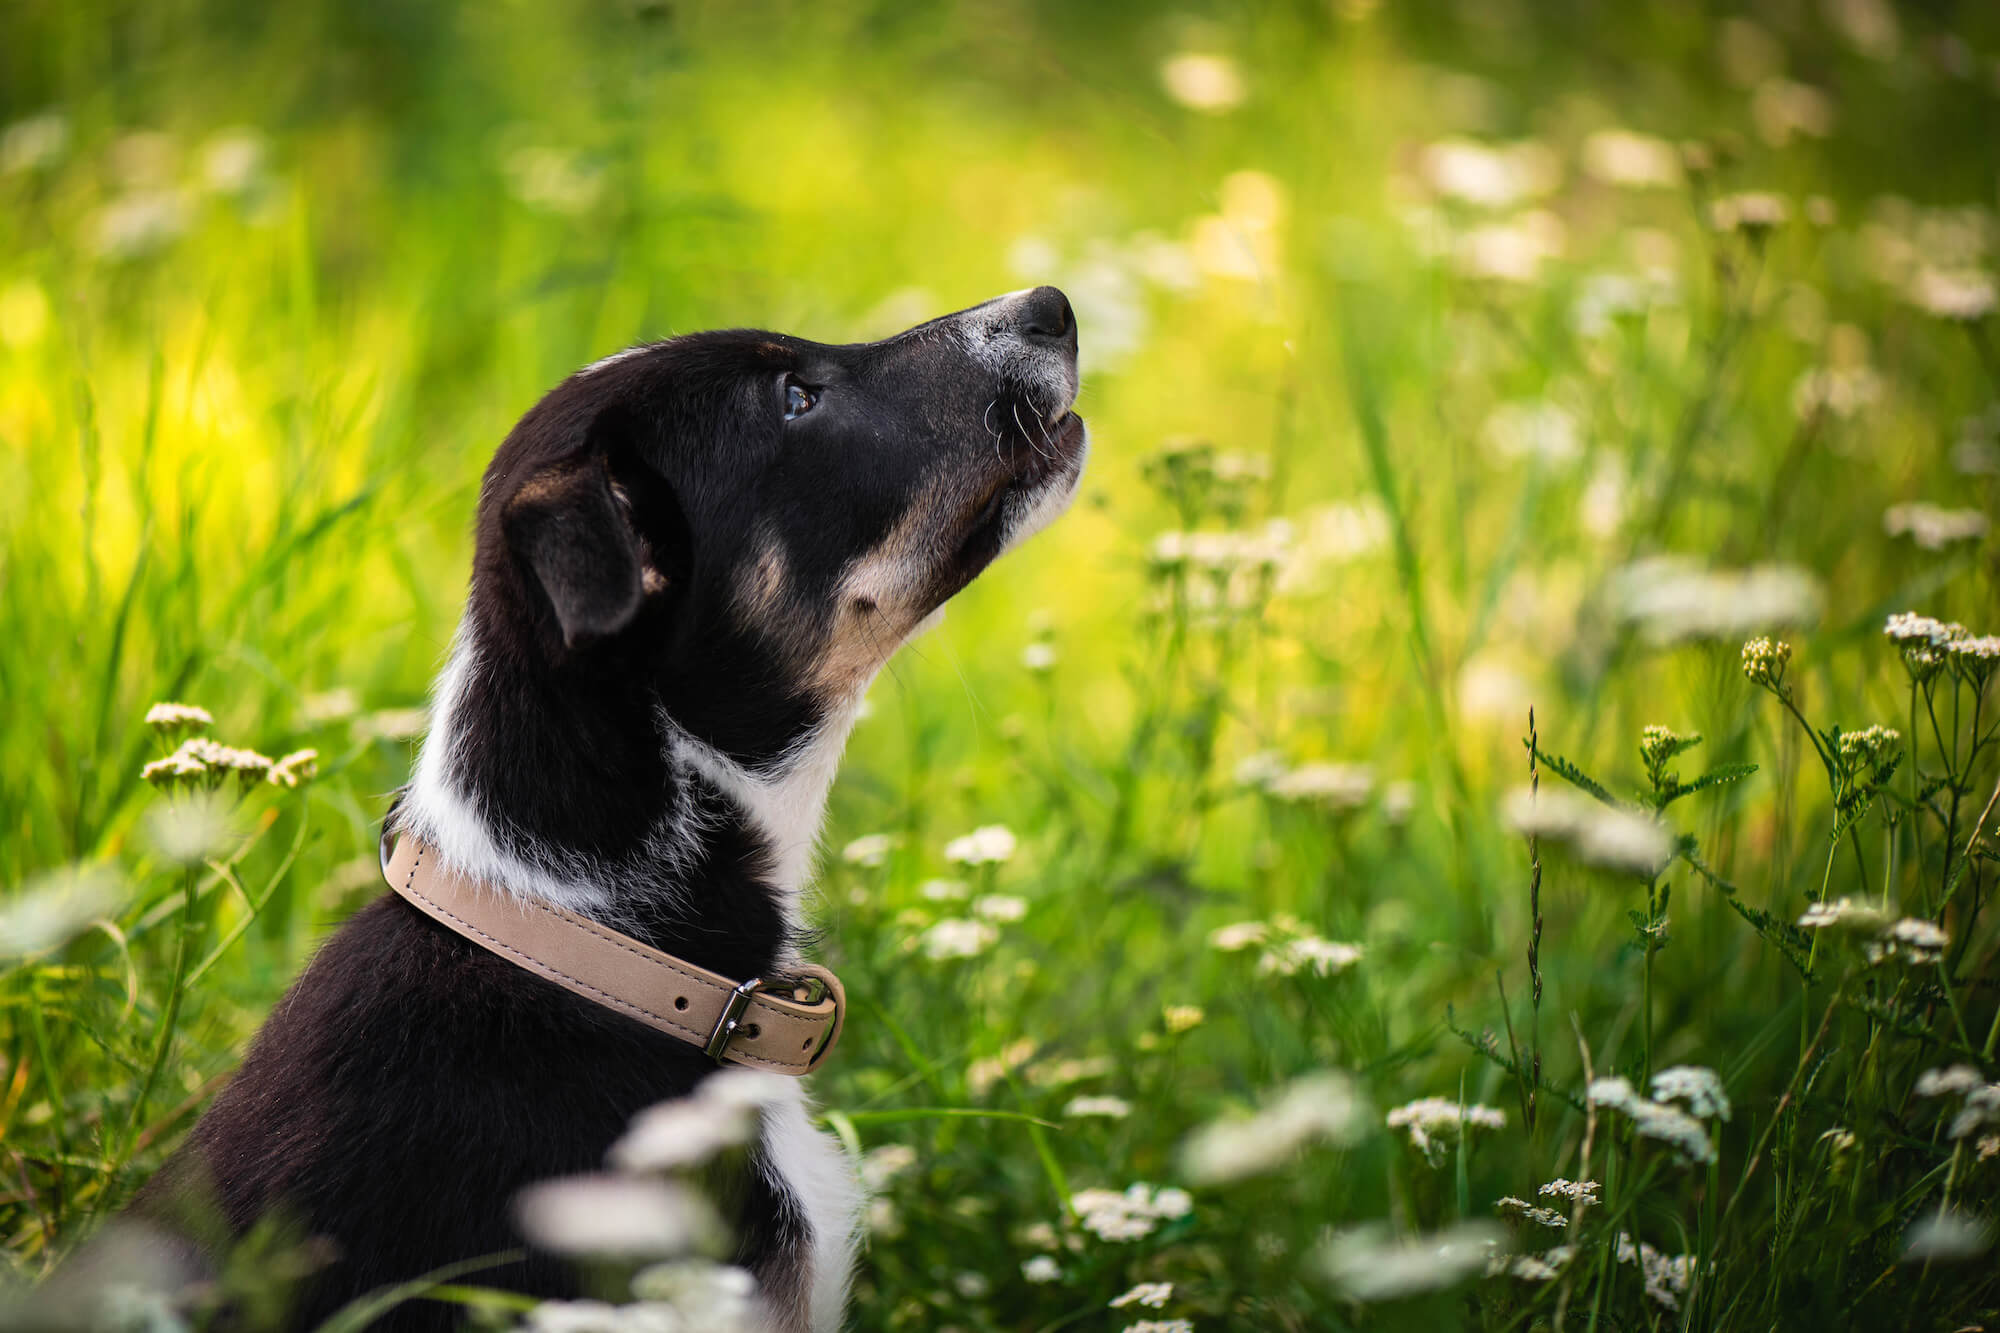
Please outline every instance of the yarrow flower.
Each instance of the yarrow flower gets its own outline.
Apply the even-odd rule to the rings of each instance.
[[[1716,1154],[1714,1145],[1700,1120],[1677,1107],[1640,1096],[1623,1076],[1595,1079],[1587,1088],[1587,1099],[1592,1104],[1616,1110],[1626,1115],[1639,1135],[1665,1143],[1687,1161],[1704,1164],[1715,1160]]]
[[[1435,1141],[1442,1137],[1463,1135],[1468,1129],[1504,1130],[1507,1122],[1505,1111],[1480,1104],[1463,1105],[1453,1099],[1434,1096],[1415,1100],[1388,1112],[1385,1121],[1389,1129],[1407,1129],[1411,1145],[1435,1159],[1443,1146]]]
[[[305,748],[285,755],[272,763],[266,776],[271,785],[293,789],[317,776],[319,755],[317,749]]]
[[[1167,1320],[1141,1320],[1126,1326],[1122,1333],[1194,1333],[1194,1324],[1190,1320],[1182,1318]]]
[[[1367,765],[1335,763],[1308,763],[1274,777],[1264,783],[1265,792],[1278,800],[1318,806],[1336,812],[1356,809],[1366,804],[1375,789],[1374,771]]]
[[[1586,1207],[1600,1203],[1598,1192],[1601,1186],[1596,1180],[1574,1181],[1564,1178],[1558,1178],[1540,1186],[1537,1193],[1542,1197],[1557,1197],[1566,1198]]]
[[[703,1081],[693,1095],[658,1103],[640,1112],[608,1153],[609,1164],[623,1171],[638,1173],[671,1171],[698,1166],[725,1151],[747,1144],[759,1126],[763,1109],[784,1092],[788,1084],[784,1076],[746,1069],[727,1069]]]
[[[1617,1258],[1620,1263],[1636,1263],[1640,1268],[1646,1295],[1664,1308],[1678,1311],[1693,1271],[1693,1256],[1686,1254],[1668,1256],[1643,1242],[1635,1244],[1629,1235],[1621,1235],[1618,1240]]]
[[[1108,1302],[1108,1308],[1119,1309],[1134,1305],[1155,1309],[1163,1309],[1172,1295],[1175,1286],[1169,1282],[1140,1283]]]
[[[1790,218],[1790,206],[1783,197],[1769,192],[1742,192],[1714,200],[1710,209],[1710,222],[1717,231],[1739,231],[1757,240]]]
[[[1923,550],[1940,550],[1956,542],[1976,541],[1985,536],[1992,524],[1988,516],[1979,509],[1949,509],[1923,502],[1910,502],[1890,507],[1883,515],[1883,527],[1887,536],[1908,536]]]
[[[1210,932],[1208,939],[1209,946],[1220,952],[1239,952],[1262,942],[1269,931],[1269,927],[1262,921],[1244,921],[1218,928]]]
[[[1087,1189],[1075,1192],[1070,1201],[1082,1228],[1105,1241],[1124,1242],[1140,1239],[1152,1233],[1161,1222],[1186,1216],[1192,1209],[1192,1200],[1186,1191],[1175,1188],[1156,1189],[1139,1182],[1121,1192],[1103,1189]]]
[[[944,849],[944,857],[952,863],[973,866],[1004,863],[1012,858],[1017,848],[1017,839],[1011,830],[1001,825],[988,825],[976,829],[971,833],[950,841]]]
[[[1043,1254],[1034,1256],[1021,1263],[1021,1272],[1024,1280],[1034,1285],[1044,1285],[1058,1281],[1062,1275],[1060,1266],[1052,1256]]]
[[[1334,1235],[1320,1252],[1321,1263],[1330,1278],[1352,1299],[1367,1302],[1384,1301],[1449,1287],[1484,1270],[1503,1236],[1499,1228],[1491,1223],[1469,1221],[1433,1234],[1404,1238],[1389,1238],[1379,1226],[1358,1228]]]
[[[1533,1204],[1526,1200],[1510,1195],[1495,1200],[1495,1209],[1504,1216],[1534,1223],[1549,1228],[1564,1228],[1568,1226],[1568,1216],[1554,1209]]]
[[[1166,1007],[1163,1011],[1163,1023],[1168,1033],[1175,1034],[1184,1033],[1201,1024],[1205,1019],[1205,1012],[1201,1007],[1189,1005],[1175,1005]]]
[[[1181,1148],[1181,1162],[1189,1180],[1204,1184],[1232,1181],[1275,1170],[1309,1142],[1353,1143],[1365,1126],[1363,1105],[1353,1082],[1342,1074],[1323,1070],[1294,1079],[1270,1104],[1252,1115],[1215,1121],[1193,1133]]]
[[[961,918],[947,918],[932,925],[918,938],[917,946],[927,959],[939,961],[974,957],[984,952],[998,940],[998,930],[988,922]]]
[[[1792,653],[1791,644],[1761,635],[1744,643],[1741,652],[1742,667],[1746,677],[1753,683],[1776,692],[1782,692],[1784,674]]]
[[[1868,946],[1868,956],[1871,963],[1900,959],[1914,965],[1939,963],[1950,940],[1948,933],[1927,919],[1905,917],[1889,925],[1877,940]]]
[[[1840,899],[1811,904],[1797,922],[1798,927],[1809,929],[1837,929],[1873,933],[1887,923],[1886,914],[1879,908],[1844,896]]]
[[[1282,942],[1265,952],[1259,959],[1257,970],[1260,975],[1292,976],[1306,970],[1322,976],[1336,975],[1362,959],[1364,952],[1362,945],[1327,940],[1316,935],[1306,934]]]
[[[841,859],[848,864],[871,868],[881,867],[900,840],[897,835],[889,833],[874,833],[854,839],[842,848]]]
[[[189,737],[168,757],[143,765],[141,772],[142,779],[156,786],[200,785],[213,789],[233,773],[247,786],[266,779],[274,766],[271,759],[253,750],[221,745],[204,737]],[[287,758],[296,762],[292,782],[279,784],[295,786],[298,776],[296,769],[317,758],[316,752],[299,752]],[[310,760],[300,759],[299,755],[310,755]]]
[[[1067,1118],[1100,1118],[1122,1120],[1129,1116],[1132,1108],[1128,1102],[1119,1097],[1106,1095],[1075,1097],[1064,1106],[1062,1114]]]
[[[144,724],[156,731],[171,734],[187,731],[203,730],[213,725],[213,717],[207,710],[197,706],[171,702],[160,702],[152,705],[144,716]]]
[[[1731,1118],[1731,1106],[1718,1075],[1710,1068],[1698,1066],[1675,1066],[1655,1072],[1651,1081],[1652,1098],[1660,1103],[1684,1102],[1690,1114],[1700,1119],[1718,1118],[1725,1121]]]

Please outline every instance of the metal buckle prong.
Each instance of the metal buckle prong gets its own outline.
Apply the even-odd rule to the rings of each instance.
[[[718,1064],[722,1062],[729,1042],[736,1031],[753,995],[763,984],[761,978],[752,978],[736,986],[732,991],[705,1046],[705,1053]]]

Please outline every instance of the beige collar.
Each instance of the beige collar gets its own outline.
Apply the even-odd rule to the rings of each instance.
[[[408,836],[392,841],[385,832],[382,868],[391,888],[421,911],[478,945],[577,994],[700,1049],[716,1060],[787,1075],[803,1075],[817,1069],[837,1043],[845,1013],[844,990],[832,971],[806,964],[769,990],[762,979],[737,982],[674,957],[560,907],[511,894],[445,867],[434,849]]]

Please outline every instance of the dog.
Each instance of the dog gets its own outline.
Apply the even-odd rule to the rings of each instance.
[[[829,787],[865,690],[892,654],[994,560],[1057,517],[1075,496],[1089,443],[1077,414],[1077,323],[1064,293],[1045,286],[994,299],[878,342],[835,346],[745,329],[693,334],[623,351],[574,373],[529,410],[496,451],[480,491],[470,592],[415,769],[384,830],[430,859],[432,868],[634,953],[649,947],[723,979],[787,978],[803,968],[804,898]],[[637,1111],[691,1093],[719,1067],[703,1047],[538,971],[402,891],[372,902],[324,943],[253,1041],[242,1067],[128,1212],[186,1235],[198,1203],[238,1236],[278,1213],[325,1241],[330,1262],[301,1282],[287,1320],[309,1328],[356,1297],[466,1259],[519,1248],[510,1203],[530,1183],[596,1170]],[[862,1194],[836,1141],[811,1125],[806,1092],[792,1079],[765,1109],[735,1203],[736,1261],[755,1275],[774,1330],[807,1333],[840,1327],[850,1278]],[[575,1295],[577,1279],[562,1257],[530,1249],[525,1258],[467,1279],[540,1297]],[[414,1300],[385,1315],[384,1327],[451,1328],[458,1307]],[[751,993],[738,986],[711,1038],[726,1052]]]

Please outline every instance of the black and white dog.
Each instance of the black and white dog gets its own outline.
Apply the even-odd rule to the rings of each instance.
[[[996,557],[1058,516],[1075,494],[1088,445],[1077,415],[1076,323],[1064,294],[1044,286],[993,300],[877,343],[831,346],[753,330],[701,333],[632,349],[580,370],[543,398],[508,435],[484,477],[469,598],[414,779],[389,821],[466,875],[575,912],[727,977],[782,974],[804,938],[802,902],[827,793],[863,693],[887,659]],[[139,1215],[180,1228],[204,1204],[238,1235],[275,1210],[331,1243],[332,1263],[306,1282],[290,1322],[306,1328],[357,1295],[468,1258],[518,1247],[509,1202],[528,1183],[597,1169],[636,1111],[692,1092],[716,1068],[702,1052],[529,974],[387,894],[329,938],[260,1032],[237,1076],[134,1205]],[[841,1323],[861,1197],[838,1145],[811,1126],[805,1092],[792,1080],[766,1114],[735,1218],[740,1262],[757,1275],[777,1328],[828,1331]],[[555,1256],[537,1255],[472,1280],[535,1294],[570,1295],[574,1278]],[[396,1327],[450,1327],[456,1307],[415,1301],[389,1316]]]

